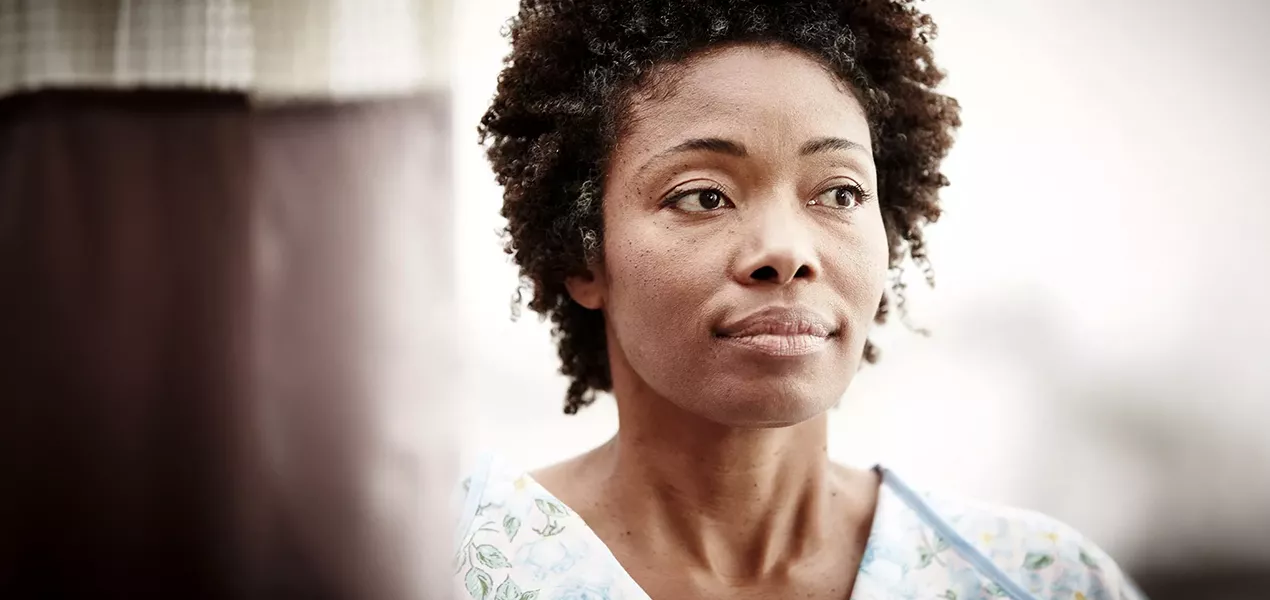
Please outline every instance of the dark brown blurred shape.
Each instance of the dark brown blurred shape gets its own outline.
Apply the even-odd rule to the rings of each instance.
[[[1183,568],[1164,568],[1140,569],[1133,575],[1144,594],[1152,600],[1260,600],[1270,597],[1270,569],[1260,565],[1247,564],[1243,565],[1211,566],[1200,565]]]
[[[380,294],[394,289],[375,273],[394,258],[376,243],[384,221],[399,218],[436,221],[422,251],[432,267],[419,311],[443,311],[449,303],[447,118],[444,98],[255,108],[241,95],[164,91],[137,92],[41,92],[0,100],[0,480],[0,597],[359,598],[442,598],[440,590],[425,590],[420,533],[432,530],[431,496],[444,497],[422,470],[426,459],[394,445],[382,432],[388,413],[374,367],[395,340],[376,312]],[[386,477],[408,494],[387,510],[369,481]],[[425,174],[403,183],[392,174],[413,168]]]

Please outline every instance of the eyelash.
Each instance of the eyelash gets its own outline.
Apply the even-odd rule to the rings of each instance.
[[[722,196],[727,203],[734,204],[723,189],[715,184],[683,190],[672,194],[659,203],[661,207],[670,207],[692,194],[707,192],[715,192]],[[858,199],[856,206],[867,204],[874,199],[873,194],[854,182],[827,187],[813,196],[817,198],[826,193],[836,189],[843,188],[850,190]],[[839,210],[851,210],[852,207]]]
[[[857,199],[856,206],[841,208],[843,210],[850,210],[854,208],[865,204],[873,200],[872,194],[859,185],[854,182],[844,183],[845,184],[834,185],[824,189],[814,197],[817,198],[831,191],[838,189],[849,189]],[[835,209],[840,207],[831,207]]]
[[[672,194],[661,202],[661,207],[668,207],[672,206],[690,195],[706,192],[714,192],[720,195],[730,204],[733,204],[728,195],[720,186],[714,185],[690,188]]]

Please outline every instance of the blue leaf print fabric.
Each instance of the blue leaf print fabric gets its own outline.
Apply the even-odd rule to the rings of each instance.
[[[1038,513],[988,505],[912,490],[892,472],[879,467],[883,481],[872,528],[850,600],[969,600],[986,599],[1039,600],[1145,600],[1107,555],[1070,527]],[[460,495],[463,517],[457,529],[453,570],[457,597],[479,600],[651,600],[584,521],[522,470],[488,456],[464,482]]]

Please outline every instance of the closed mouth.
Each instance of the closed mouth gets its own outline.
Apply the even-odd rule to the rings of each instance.
[[[721,341],[772,356],[785,357],[804,356],[818,352],[828,346],[833,336],[795,335],[781,335],[761,334],[748,336],[720,337]]]
[[[828,346],[831,340],[839,336],[839,329],[829,320],[810,310],[793,307],[770,307],[725,325],[715,331],[715,337],[726,342],[773,356],[801,356],[814,353]]]

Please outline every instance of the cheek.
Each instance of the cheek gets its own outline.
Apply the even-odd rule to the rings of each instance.
[[[889,246],[885,229],[880,216],[874,208],[873,213],[853,228],[851,234],[842,241],[835,255],[837,267],[832,270],[833,285],[857,314],[857,319],[871,323],[888,281],[889,259]]]
[[[637,341],[633,338],[682,338],[693,333],[701,325],[697,322],[699,310],[717,284],[718,268],[695,239],[658,226],[617,229],[606,240],[605,261],[609,279],[609,303],[610,315],[624,344]],[[646,339],[641,343],[656,342],[656,339]]]

